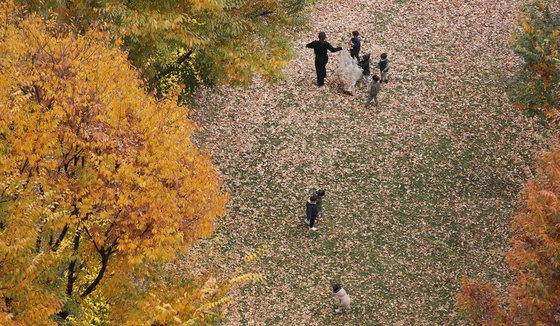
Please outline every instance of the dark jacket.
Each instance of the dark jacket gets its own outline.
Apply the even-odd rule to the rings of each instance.
[[[316,218],[318,214],[318,210],[317,203],[312,203],[308,201],[306,204],[306,216],[308,220]]]
[[[350,51],[352,55],[353,53],[356,57],[359,56],[359,53],[361,49],[361,42],[359,37],[353,37],[352,39],[351,37],[352,48]]]
[[[327,49],[331,52],[337,52],[343,49],[340,47],[335,48],[329,43],[330,42],[317,40],[307,44],[306,47],[314,49],[315,56],[315,60],[318,61],[328,61]]]
[[[378,66],[381,72],[385,72],[389,71],[390,64],[388,59],[384,59],[386,60],[380,60],[378,64]]]
[[[370,53],[366,53],[361,59],[358,63],[358,66],[363,69],[363,74],[366,76],[370,75],[370,59],[371,55]]]

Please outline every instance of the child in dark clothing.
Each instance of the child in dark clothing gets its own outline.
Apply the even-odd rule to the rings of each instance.
[[[324,80],[326,76],[326,64],[328,63],[328,59],[327,50],[331,52],[337,52],[343,49],[340,47],[334,48],[330,43],[326,41],[326,34],[323,32],[319,32],[319,40],[317,40],[307,44],[306,47],[314,49],[315,57],[315,63],[317,78],[317,86],[324,86]]]
[[[362,75],[362,79],[366,85],[370,83],[370,74],[371,76],[370,67],[370,59],[371,55],[370,53],[366,53],[358,63],[358,65],[363,71]]]
[[[309,199],[306,204],[306,223],[309,224],[309,231],[315,231],[317,230],[314,226],[315,221],[318,215],[318,207],[317,203],[318,199],[318,196],[314,194]]]
[[[359,61],[359,55],[361,47],[361,41],[359,37],[359,32],[357,31],[353,31],[352,34],[353,37],[352,37],[350,42],[352,47],[351,46],[350,53],[352,58],[354,58]]]
[[[387,83],[388,81],[388,77],[387,77],[389,70],[390,66],[389,61],[387,57],[387,53],[382,53],[380,57],[381,59],[378,64],[380,71],[381,81],[380,79],[381,84],[383,82]]]

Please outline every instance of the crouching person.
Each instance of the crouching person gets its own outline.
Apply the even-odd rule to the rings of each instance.
[[[351,301],[349,296],[346,292],[341,286],[340,284],[336,284],[334,285],[333,286],[333,290],[335,298],[335,303],[336,307],[335,312],[337,313],[341,313],[345,312],[349,310],[350,304]]]
[[[358,65],[363,71],[361,80],[368,86],[371,82],[370,60],[371,55],[370,53],[367,53],[359,60]]]

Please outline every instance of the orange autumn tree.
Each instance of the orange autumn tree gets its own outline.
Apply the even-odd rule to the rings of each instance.
[[[515,233],[511,242],[512,246],[507,255],[508,263],[515,273],[515,282],[510,289],[506,308],[502,310],[495,290],[488,284],[478,280],[463,280],[462,290],[458,297],[458,306],[472,323],[480,325],[536,325],[560,325],[560,145],[557,145],[544,155],[541,168],[534,180],[529,181],[524,190],[525,207],[515,218],[513,225]]]
[[[106,35],[94,29],[79,35],[31,15],[22,19],[11,1],[1,1],[0,6],[0,325],[33,325],[53,323],[62,319],[79,324],[90,324],[98,314],[113,324],[135,319],[140,323],[183,322],[187,320],[202,322],[208,318],[205,312],[215,308],[224,293],[219,289],[208,290],[207,285],[173,279],[174,272],[161,273],[165,267],[162,263],[171,261],[188,248],[197,237],[211,235],[215,218],[223,214],[226,197],[220,190],[221,182],[208,156],[192,143],[191,138],[197,127],[187,116],[185,109],[177,106],[174,100],[156,100],[145,93],[136,71],[129,66],[126,53],[110,46]]]

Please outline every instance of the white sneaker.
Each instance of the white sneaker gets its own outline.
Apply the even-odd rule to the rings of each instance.
[[[313,227],[308,230],[310,231],[315,231],[318,229],[315,227]]]
[[[306,218],[305,222],[308,226],[310,223],[311,222],[307,219]]]
[[[339,314],[342,313],[342,309],[335,309],[335,313]]]

